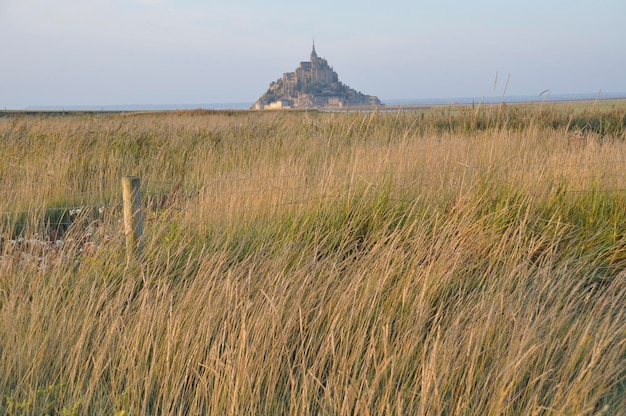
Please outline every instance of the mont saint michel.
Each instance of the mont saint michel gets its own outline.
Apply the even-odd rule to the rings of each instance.
[[[351,88],[340,82],[337,74],[324,58],[318,57],[314,42],[309,61],[300,63],[294,72],[285,72],[282,77],[271,83],[268,89],[253,106],[254,109],[316,108],[334,108],[376,106],[382,105],[380,101],[376,96],[366,95]]]

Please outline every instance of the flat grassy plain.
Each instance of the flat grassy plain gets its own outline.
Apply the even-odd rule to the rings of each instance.
[[[626,415],[626,103],[613,102],[600,105],[592,103],[449,107],[397,112],[226,112],[200,111],[112,114],[0,114],[0,414],[101,414],[128,415],[158,414],[499,415]],[[142,254],[127,263],[122,223],[120,177],[141,176],[145,218]]]

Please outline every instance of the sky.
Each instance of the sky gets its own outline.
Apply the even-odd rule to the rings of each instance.
[[[318,55],[328,60],[343,83],[363,93],[378,96],[381,100],[536,95],[547,89],[552,94],[589,93],[626,93],[626,0],[386,0],[318,0],[302,2],[279,0],[0,0],[0,108],[22,109],[34,106],[150,105],[255,102],[282,73],[294,71],[300,62],[309,60],[313,39]]]

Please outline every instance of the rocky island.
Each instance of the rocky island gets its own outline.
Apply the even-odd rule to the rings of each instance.
[[[309,62],[301,62],[294,72],[284,73],[282,77],[270,84],[269,88],[251,108],[256,109],[279,109],[296,108],[300,109],[313,108],[337,108],[382,106],[381,102],[376,96],[366,95],[351,88],[340,82],[337,74],[325,59],[318,57],[314,42]]]

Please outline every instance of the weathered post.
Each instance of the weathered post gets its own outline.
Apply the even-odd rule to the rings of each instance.
[[[141,206],[140,178],[135,176],[122,178],[123,203],[124,225],[126,240],[127,257],[129,262],[141,252],[141,237],[143,233],[143,222]]]

